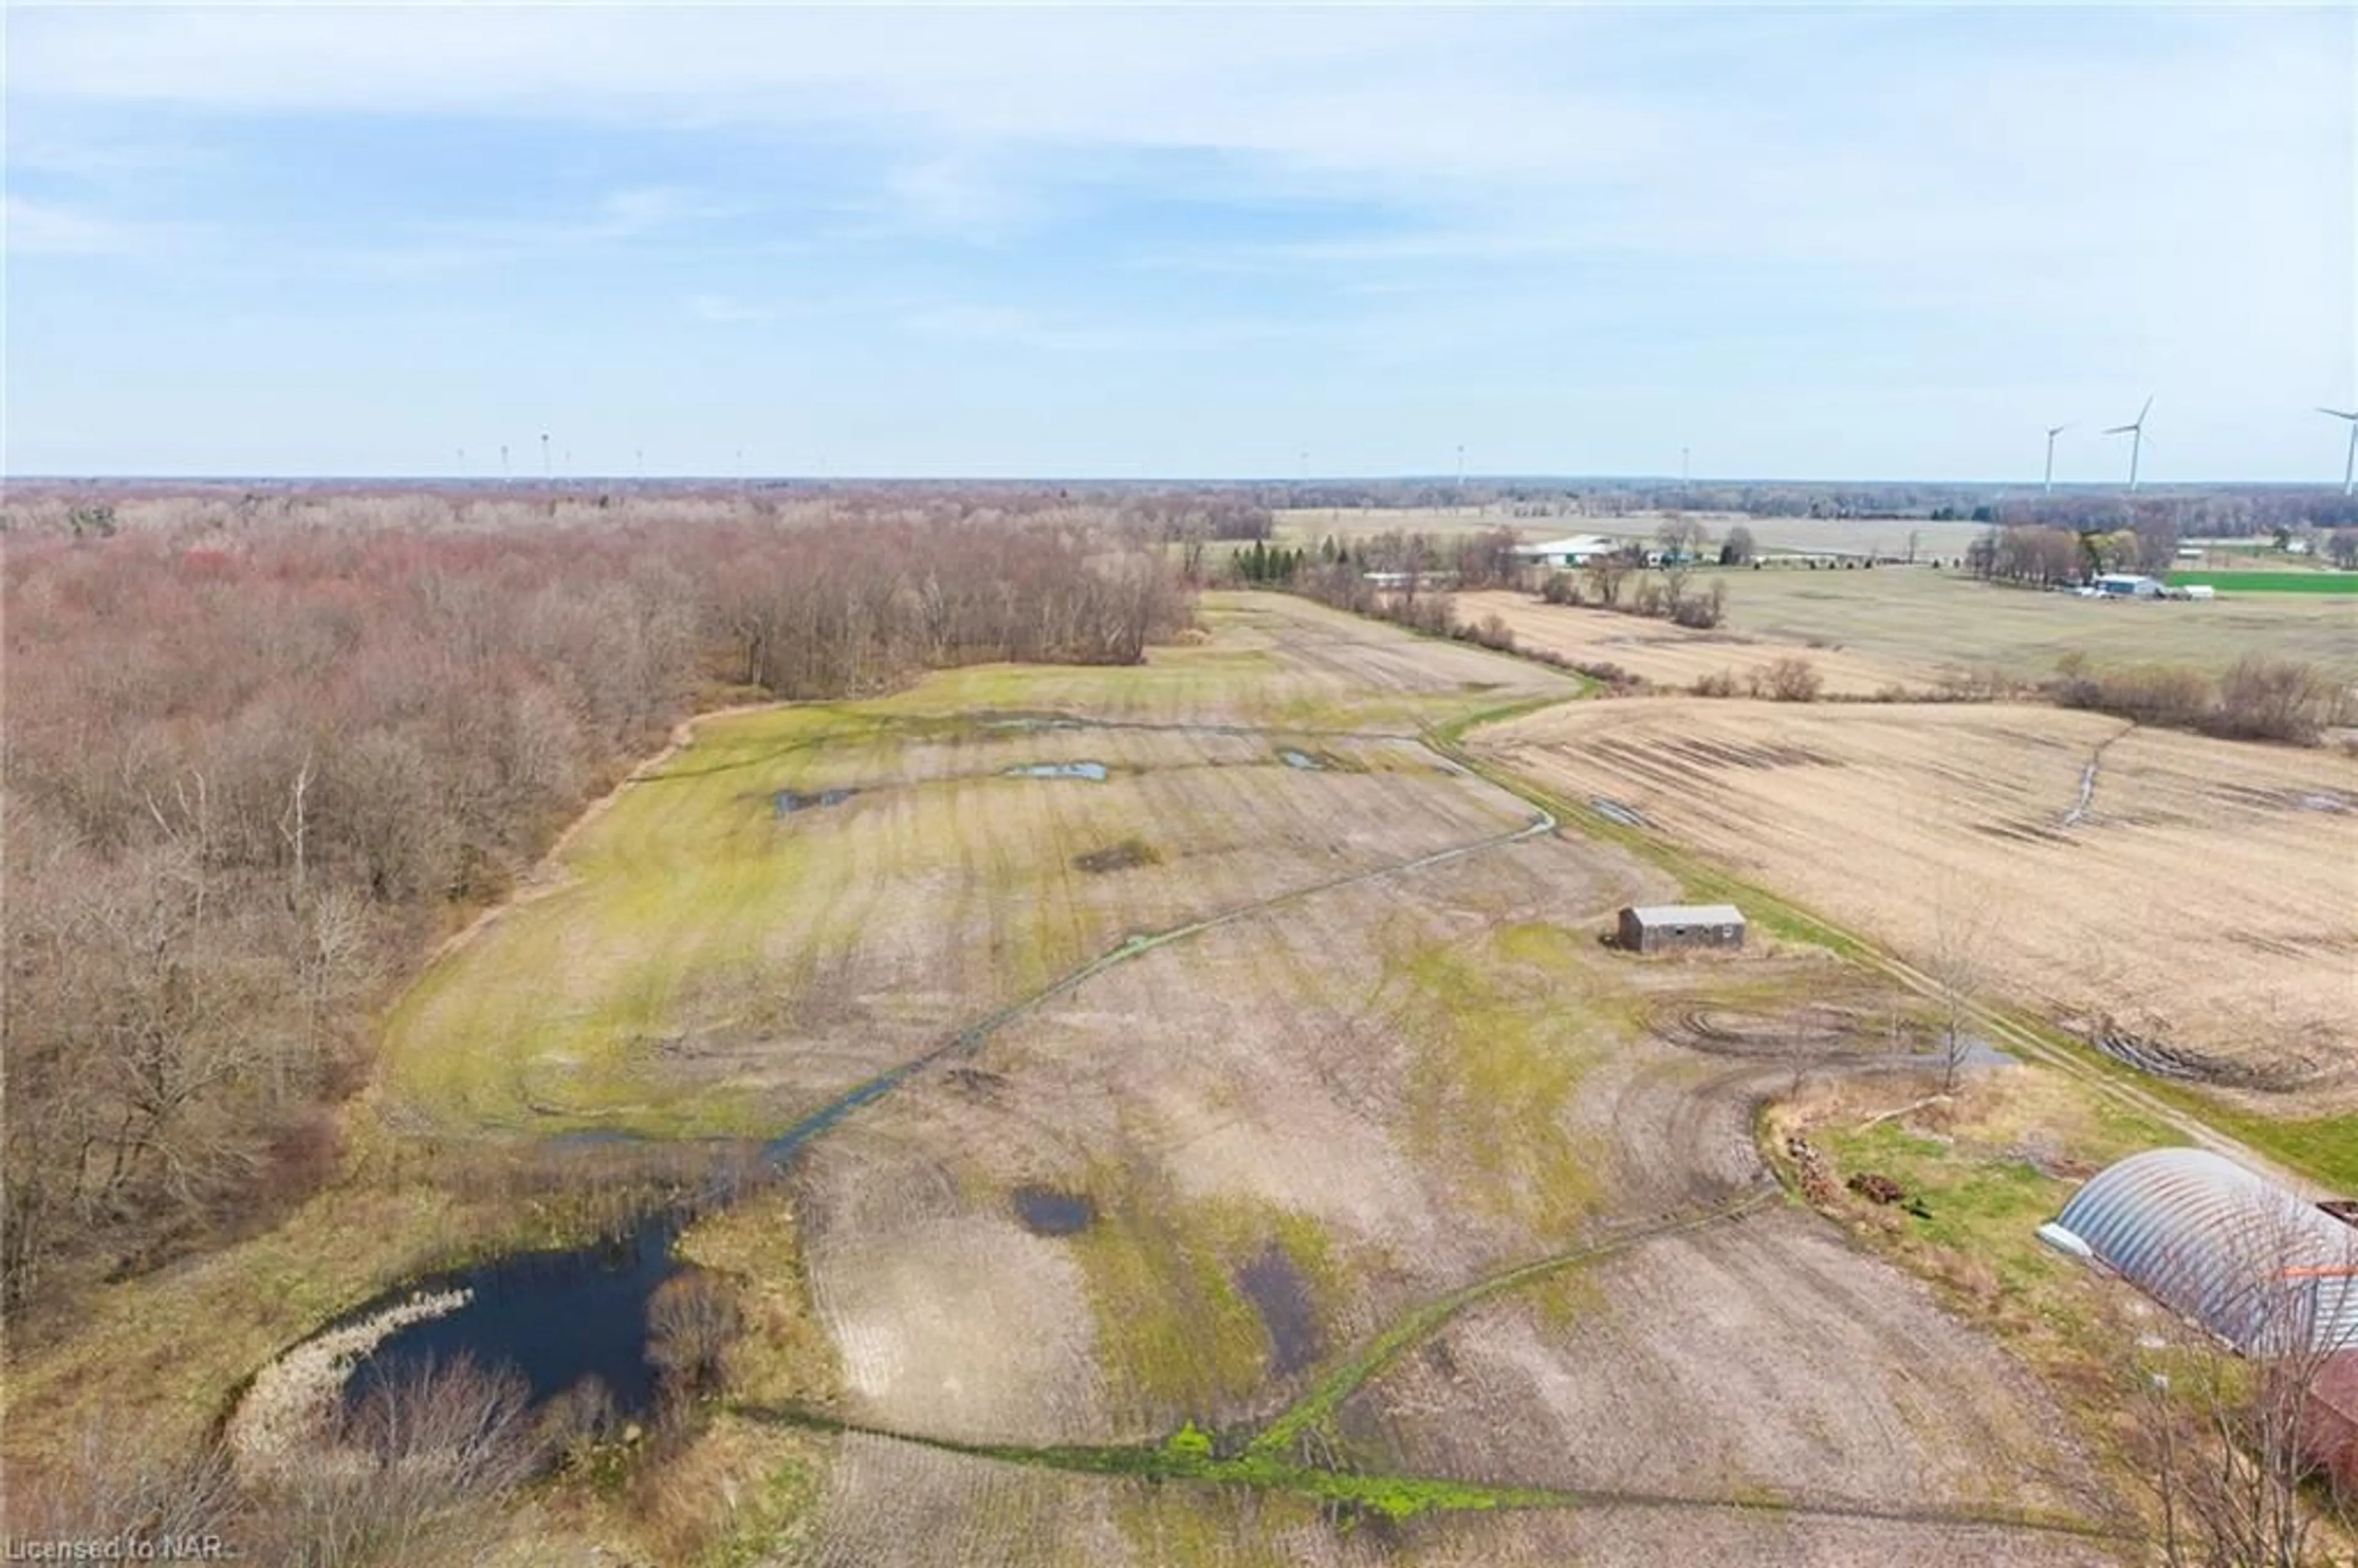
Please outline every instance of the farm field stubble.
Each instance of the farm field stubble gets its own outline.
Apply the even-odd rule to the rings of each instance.
[[[1867,570],[1704,568],[1691,579],[1691,591],[1727,590],[1723,625],[1707,633],[1591,608],[1546,605],[1530,592],[1494,590],[1458,595],[1460,619],[1475,622],[1498,612],[1527,646],[1552,650],[1583,663],[1612,662],[1659,684],[1680,687],[1725,670],[1738,676],[1786,654],[1809,659],[1833,695],[1871,696],[1887,685],[1925,692],[1993,671],[2018,683],[2050,679],[2066,655],[2080,653],[2099,668],[2138,664],[2186,664],[2215,674],[2249,654],[2309,662],[2358,683],[2358,600],[2313,594],[2233,595],[2210,602],[2113,602],[1987,584],[1945,571],[1888,567]]]
[[[2261,1114],[2310,1118],[2358,1107],[2358,1065],[2345,1037],[2358,929],[2358,764],[2338,752],[2249,745],[2140,729],[2104,716],[2014,705],[1815,707],[1662,697],[1581,706],[1514,721],[1482,734],[1478,750],[1576,798],[1609,798],[1741,875],[1877,937],[1922,968],[1947,948],[1968,962],[1977,989],[2022,1000],[2071,1027],[2112,1029],[2176,1054],[2171,1058]],[[2092,759],[2098,766],[2083,813],[2072,820]]]

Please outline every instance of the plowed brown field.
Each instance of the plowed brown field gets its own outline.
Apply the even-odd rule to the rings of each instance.
[[[2074,1025],[2112,1024],[2193,1076],[2299,1094],[2281,1109],[2315,1115],[2358,1094],[2348,1022],[2358,996],[2358,764],[2336,751],[2253,746],[2132,727],[2118,719],[2031,706],[1856,706],[1812,708],[1686,698],[1647,698],[1561,708],[1482,733],[1479,749],[1578,798],[1609,798],[1740,873],[1888,943],[1920,966],[1960,949],[1980,990],[2031,1001]]]

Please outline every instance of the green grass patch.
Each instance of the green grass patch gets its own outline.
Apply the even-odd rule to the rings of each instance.
[[[1323,1323],[1332,1321],[1343,1292],[1328,1239],[1314,1218],[1231,1200],[1188,1202],[1144,1185],[1123,1167],[1100,1162],[1081,1184],[1098,1207],[1096,1221],[1067,1239],[1083,1271],[1098,1323],[1100,1360],[1116,1387],[1126,1387],[1149,1421],[1158,1423],[1238,1409],[1260,1385],[1270,1358],[1270,1338],[1260,1314],[1236,1283],[1238,1271],[1274,1240],[1294,1265]]]
[[[1527,928],[1474,941],[1419,946],[1387,959],[1390,980],[1407,992],[1395,1023],[1419,1045],[1404,1087],[1407,1142],[1433,1168],[1466,1173],[1457,1190],[1468,1205],[1544,1237],[1567,1235],[1594,1206],[1598,1192],[1599,1151],[1564,1127],[1561,1117],[1599,1047],[1581,996],[1586,989],[1564,944]],[[1502,964],[1501,941],[1519,955],[1515,964]]]
[[[936,1449],[1003,1462],[1090,1475],[1155,1481],[1185,1481],[1282,1493],[1394,1520],[1442,1511],[1484,1511],[1508,1508],[1563,1506],[1579,1500],[1579,1495],[1536,1487],[1489,1486],[1436,1477],[1348,1473],[1304,1466],[1256,1448],[1225,1455],[1204,1431],[1186,1423],[1163,1442],[1151,1444],[1028,1446],[968,1443],[900,1433],[886,1434]],[[864,1430],[831,1417],[799,1408],[743,1408],[749,1418],[826,1431]]]
[[[2358,596],[2358,574],[2321,568],[2288,570],[2170,571],[2166,579],[2171,587],[2208,585],[2223,592],[2292,593]]]

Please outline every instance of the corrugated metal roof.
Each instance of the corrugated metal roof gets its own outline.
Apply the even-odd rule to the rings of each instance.
[[[1690,925],[1742,924],[1744,918],[1739,911],[1730,903],[1690,906],[1632,906],[1629,911],[1642,925]]]
[[[2303,1344],[2330,1350],[2358,1347],[2358,1233],[2284,1188],[2212,1152],[2191,1149],[2162,1149],[2129,1157],[2096,1174],[2066,1205],[2058,1222],[2087,1243],[2097,1258],[2161,1301],[2249,1353],[2275,1354]]]

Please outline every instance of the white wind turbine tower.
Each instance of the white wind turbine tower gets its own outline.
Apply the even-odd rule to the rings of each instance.
[[[2142,427],[2154,398],[2149,395],[2144,405],[2136,420],[2120,427],[2107,428],[2103,433],[2108,435],[2129,433],[2133,435],[2132,452],[2127,490],[2133,494],[2136,489],[2142,438]]]
[[[2353,493],[2353,478],[2358,476],[2358,411],[2345,411],[2319,406],[2318,411],[2343,420],[2350,425],[2350,439],[2345,460],[2343,493],[2346,498]]]
[[[2048,427],[2046,431],[2046,455],[2043,483],[2043,492],[2051,494],[2054,450],[2057,435],[2070,428],[2069,423]]]

